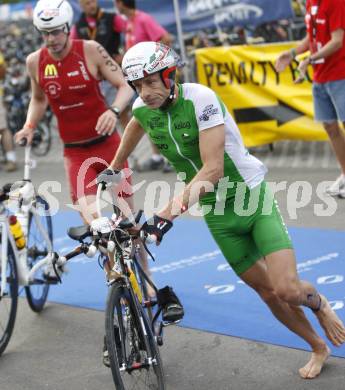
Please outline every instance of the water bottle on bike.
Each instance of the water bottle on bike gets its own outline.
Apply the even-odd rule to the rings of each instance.
[[[9,224],[10,230],[15,240],[16,245],[19,250],[23,249],[24,248],[26,244],[26,240],[21,226],[16,216],[12,214],[9,218]]]

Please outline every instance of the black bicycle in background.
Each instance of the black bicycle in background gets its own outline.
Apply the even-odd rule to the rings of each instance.
[[[30,85],[29,78],[27,77],[24,65],[18,62],[12,61],[5,78],[3,89],[4,92],[3,99],[6,110],[6,117],[7,125],[13,134],[22,128],[25,122],[27,110],[30,99]],[[38,157],[47,155],[51,147],[52,140],[51,129],[51,124],[53,115],[50,109],[48,107],[42,119],[35,130],[36,136],[36,142],[32,146],[32,153]]]

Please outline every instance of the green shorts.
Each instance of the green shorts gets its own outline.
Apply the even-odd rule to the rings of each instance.
[[[218,215],[213,211],[205,215],[205,219],[210,231],[224,256],[238,276],[245,272],[259,259],[269,254],[279,250],[293,248],[290,237],[281,215],[276,201],[266,183],[264,182],[250,190],[241,182],[243,191],[236,191],[236,197],[226,200],[224,208],[220,208],[216,213],[219,214],[219,210],[224,209],[222,215]]]

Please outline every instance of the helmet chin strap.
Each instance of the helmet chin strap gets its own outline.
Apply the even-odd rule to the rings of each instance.
[[[175,83],[173,80],[169,79],[170,85],[170,91],[169,95],[163,103],[159,108],[159,109],[163,110],[167,109],[176,98],[175,89]]]
[[[66,36],[66,40],[62,50],[64,50],[67,46],[68,41],[69,39],[70,33],[70,29],[67,23],[66,25],[66,30],[67,28]]]
[[[64,45],[61,51],[61,52],[64,51],[67,46],[68,41],[70,33],[69,35],[69,32],[66,36],[66,40]]]

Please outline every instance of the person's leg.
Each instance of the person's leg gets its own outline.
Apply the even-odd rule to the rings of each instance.
[[[297,306],[301,305],[312,309],[324,330],[328,338],[335,346],[339,346],[345,342],[345,328],[342,322],[331,308],[327,300],[324,296],[320,296],[314,287],[308,282],[299,280],[297,273],[296,263],[294,253],[292,249],[284,249],[270,254],[266,256],[267,268],[274,290],[281,299],[291,305]]]
[[[224,209],[224,216],[215,217],[210,213],[204,217],[212,234],[223,254],[239,277],[248,285],[254,289],[268,306],[277,319],[289,329],[304,339],[311,347],[313,351],[312,358],[308,364],[300,370],[300,375],[304,378],[311,378],[317,376],[320,372],[323,364],[329,354],[326,344],[316,333],[304,315],[301,309],[292,307],[281,299],[275,291],[268,273],[266,263],[262,258],[263,251],[273,251],[273,246],[288,248],[292,246],[291,242],[272,196],[268,190],[267,197],[274,212],[267,211],[268,215],[262,213],[264,203],[266,208],[266,186],[264,182],[260,188],[260,203],[256,213],[249,217],[239,217],[230,205]]]
[[[241,279],[248,285],[253,288],[267,305],[275,317],[283,324],[306,341],[312,347],[312,356],[308,364],[299,370],[300,375],[304,378],[313,378],[320,374],[323,365],[331,352],[324,341],[315,331],[310,324],[301,308],[292,306],[281,299],[275,291],[269,275],[267,271],[267,266],[265,261],[261,259],[254,264],[250,269],[240,275]]]
[[[336,113],[335,122],[328,124],[324,122],[324,126],[331,141],[334,150],[342,170],[343,174],[345,174],[345,135],[344,128],[339,127],[339,122],[345,123],[345,79],[327,83],[326,87],[332,103],[335,109]]]
[[[345,328],[340,320],[330,307],[326,299],[318,294],[314,287],[309,283],[304,281],[300,281],[297,274],[297,269],[295,257],[292,244],[286,227],[279,211],[277,203],[274,199],[268,187],[265,187],[265,198],[269,203],[265,202],[266,206],[270,203],[272,210],[268,213],[260,212],[256,217],[252,230],[253,238],[260,252],[265,257],[268,272],[273,287],[279,298],[291,305],[298,306],[303,305],[313,310],[325,331],[327,336],[334,345],[339,345],[345,342]]]
[[[6,113],[5,108],[1,99],[0,100],[0,130],[1,142],[6,158],[6,162],[4,168],[7,172],[11,172],[17,170],[16,161],[16,156],[14,147],[13,136],[11,132],[7,127],[6,118]]]
[[[300,371],[301,377],[310,378],[317,376],[329,354],[329,352],[324,343],[312,328],[299,306],[304,305],[315,311],[320,323],[326,331],[326,335],[336,346],[345,341],[345,330],[341,322],[331,308],[325,298],[321,298],[312,285],[306,282],[301,282],[298,277],[296,265],[292,243],[277,204],[268,187],[263,184],[264,196],[263,206],[258,208],[252,230],[252,236],[256,246],[265,259],[267,275],[274,293],[284,304],[282,312],[274,312],[282,322],[311,345],[313,352],[311,359]],[[254,280],[259,281],[254,274]],[[289,310],[285,309],[288,304]]]
[[[6,159],[5,168],[4,168],[7,172],[11,172],[16,170],[17,169],[16,160],[16,154],[14,148],[13,136],[10,130],[6,128],[2,128],[4,129],[0,129],[1,141],[2,146],[5,154]]]
[[[322,123],[325,130],[326,131],[333,149],[342,171],[343,176],[345,173],[345,136],[344,132],[339,126],[338,121],[345,121],[345,110],[344,106],[345,92],[345,80],[340,80],[340,81],[328,83],[313,83],[313,100],[315,116],[315,120]],[[340,186],[339,185],[338,179],[328,191],[331,195],[336,195],[340,191],[335,188]]]
[[[333,149],[341,168],[343,174],[345,174],[345,137],[344,130],[340,126],[338,122],[331,122],[330,123],[324,122],[323,126],[327,133],[331,143]]]

